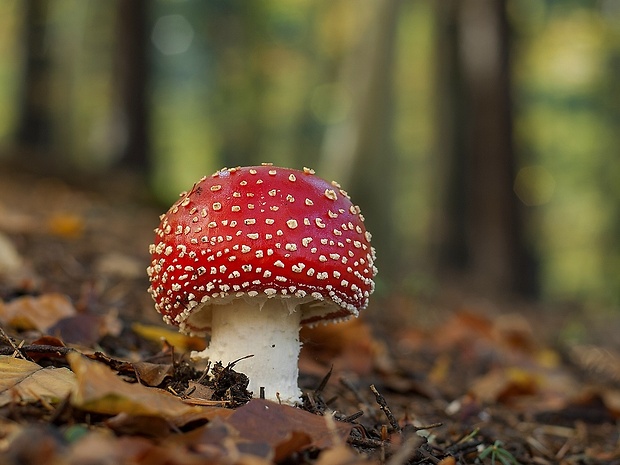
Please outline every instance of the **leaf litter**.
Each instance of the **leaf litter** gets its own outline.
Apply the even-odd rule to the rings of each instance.
[[[161,324],[146,293],[146,277],[135,271],[148,262],[146,250],[158,213],[125,194],[96,193],[56,182],[0,177],[0,233],[3,241],[0,263],[0,464],[86,465],[95,463],[152,464],[388,464],[620,464],[620,397],[617,325],[580,344],[562,344],[554,328],[570,326],[561,319],[541,324],[540,308],[504,304],[491,311],[484,305],[472,305],[464,298],[426,303],[399,296],[377,298],[363,318],[346,323],[304,330],[300,370],[304,405],[293,407],[249,397],[246,377],[231,365],[212,364],[209,373],[189,360],[188,352],[205,348],[203,339],[184,336]],[[37,229],[42,192],[51,210],[43,213],[45,229]],[[432,324],[422,324],[427,316],[417,309],[429,304],[436,317]],[[21,205],[19,216],[12,212],[11,205]],[[68,213],[64,207],[74,204],[79,207]],[[23,190],[40,181],[44,186]],[[390,317],[381,308],[394,310]]]

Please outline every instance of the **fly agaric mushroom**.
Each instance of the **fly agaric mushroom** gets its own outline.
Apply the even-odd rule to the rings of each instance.
[[[224,169],[200,180],[163,215],[150,251],[153,260],[147,270],[150,281],[149,291],[166,323],[178,326],[182,332],[193,334],[211,333],[210,346],[202,352],[191,354],[195,358],[206,358],[226,364],[251,354],[255,356],[237,363],[250,380],[249,388],[256,397],[263,386],[266,398],[291,403],[299,401],[300,391],[297,385],[300,325],[348,319],[367,306],[369,295],[374,291],[375,255],[359,209],[337,183],[330,183],[314,175],[314,171],[306,168],[302,171],[265,165]]]

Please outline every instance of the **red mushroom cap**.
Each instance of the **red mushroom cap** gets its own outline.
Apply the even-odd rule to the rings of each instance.
[[[151,285],[149,291],[155,301],[155,306],[167,323],[177,325],[185,332],[200,333],[211,330],[210,304],[230,302],[234,298],[281,298],[290,299],[300,305],[302,324],[354,316],[368,304],[368,297],[374,291],[375,253],[370,244],[371,235],[366,231],[360,209],[351,202],[346,192],[336,183],[330,183],[314,175],[314,171],[306,168],[302,171],[265,165],[224,169],[200,180],[163,215],[150,251],[153,258],[148,270]]]

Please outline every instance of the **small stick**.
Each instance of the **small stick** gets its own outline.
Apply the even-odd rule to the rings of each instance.
[[[374,385],[371,385],[370,388],[373,393],[380,408],[384,413],[394,431],[399,432],[402,430],[395,417],[391,411],[385,399],[378,391]]]
[[[9,353],[14,355],[12,356],[15,356],[16,352],[19,352],[19,349],[1,326],[0,329],[0,334],[7,342],[12,348],[13,350]],[[8,354],[2,354],[5,355],[10,355]]]
[[[229,362],[226,368],[227,369],[231,369],[239,362],[246,359],[254,357],[254,354],[251,354],[244,356],[237,359],[231,362]]]
[[[5,347],[0,348],[0,355],[10,355],[16,352],[20,352],[24,353],[26,352],[48,354],[54,354],[60,356],[64,356],[69,353],[74,351],[74,349],[68,347],[47,345],[31,344],[16,346],[11,342],[12,346],[11,348]]]
[[[345,417],[341,419],[341,421],[350,423],[354,421],[358,418],[362,416],[363,416],[363,411],[359,411],[351,415]]]
[[[322,393],[328,382],[332,374],[333,370],[333,365],[332,365],[327,373],[323,378],[319,385],[314,391],[315,395],[316,394]]]
[[[384,442],[380,440],[371,438],[358,438],[350,436],[347,440],[348,443],[357,446],[365,447],[370,448],[380,448],[384,446]]]

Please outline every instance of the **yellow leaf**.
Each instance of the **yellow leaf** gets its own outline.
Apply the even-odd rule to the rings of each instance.
[[[50,402],[54,402],[67,396],[75,385],[75,375],[66,368],[44,368],[33,362],[8,356],[0,356],[0,406],[6,405],[16,399],[27,402],[32,402],[37,400],[44,399]]]
[[[155,342],[159,342],[163,339],[180,351],[185,352],[192,350],[203,350],[206,346],[205,338],[187,336],[178,332],[178,330],[172,330],[164,327],[152,325],[147,325],[138,323],[134,323],[131,327],[134,332],[143,338]]]
[[[83,218],[74,214],[66,213],[56,213],[49,218],[47,223],[48,229],[51,234],[71,239],[77,238],[81,236],[85,227]]]

